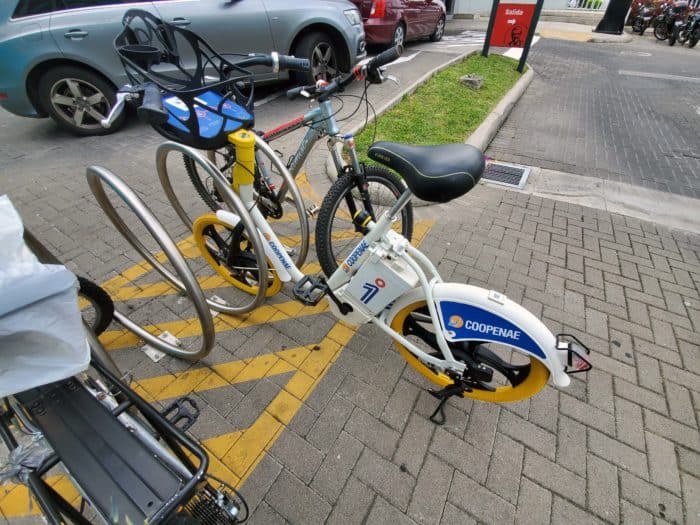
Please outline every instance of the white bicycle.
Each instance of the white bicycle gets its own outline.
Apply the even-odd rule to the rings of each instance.
[[[296,266],[256,205],[256,195],[251,174],[255,172],[255,141],[250,132],[242,130],[229,135],[237,157],[230,183],[209,161],[196,151],[179,145],[210,174],[229,208],[199,217],[194,223],[193,234],[203,256],[222,277],[231,280],[230,269],[217,255],[210,236],[224,239],[243,227],[247,239],[261,241],[267,274],[254,267],[260,286],[268,280],[294,283],[294,297],[308,305],[315,305],[325,296],[335,317],[355,325],[373,323],[390,336],[407,362],[441,389],[430,392],[441,401],[434,418],[450,396],[460,395],[488,402],[512,402],[531,397],[543,388],[550,376],[555,385],[564,387],[570,384],[569,374],[590,370],[591,366],[584,356],[591,352],[574,336],[567,334],[554,335],[536,316],[501,293],[461,283],[444,283],[431,261],[392,227],[414,195],[429,202],[446,202],[464,195],[476,185],[485,167],[482,151],[468,145],[413,146],[377,141],[369,148],[367,156],[399,173],[405,184],[400,195],[385,194],[391,209],[379,217],[367,211],[350,175],[339,176],[322,202],[316,225],[316,250],[325,276],[305,276]],[[336,261],[329,246],[350,229],[362,238],[345,259]],[[380,74],[379,66],[396,55],[386,54],[375,59],[353,74]],[[348,227],[337,227],[343,221]]]

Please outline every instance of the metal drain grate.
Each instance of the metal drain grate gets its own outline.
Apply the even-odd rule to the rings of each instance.
[[[497,162],[490,162],[484,171],[482,177],[486,182],[522,189],[525,185],[530,172],[529,167]]]

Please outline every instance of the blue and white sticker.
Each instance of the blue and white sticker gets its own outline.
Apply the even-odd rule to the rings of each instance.
[[[480,340],[500,343],[516,347],[542,358],[546,358],[544,352],[531,337],[516,325],[492,313],[472,305],[450,301],[441,301],[439,305],[441,310],[442,318],[446,322],[449,336],[452,341],[467,340]]]

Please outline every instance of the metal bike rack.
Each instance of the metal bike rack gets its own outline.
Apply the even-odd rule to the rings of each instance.
[[[90,188],[98,203],[115,227],[131,245],[138,252],[167,280],[179,290],[185,293],[194,304],[201,327],[202,341],[200,349],[195,352],[190,352],[168,343],[154,336],[115,308],[114,318],[125,327],[136,334],[150,345],[165,353],[191,361],[197,360],[207,356],[213,347],[215,339],[215,333],[212,316],[209,306],[215,306],[208,302],[197,280],[173,240],[150,210],[129,186],[117,176],[108,170],[98,166],[92,166],[87,169],[86,175]],[[105,182],[134,213],[156,241],[171,262],[181,280],[161,264],[128,227],[117,212],[104,191]]]
[[[167,198],[187,229],[191,231],[193,227],[193,222],[177,197],[172,186],[167,170],[167,156],[174,151],[187,155],[211,176],[217,188],[229,208],[239,215],[244,224],[255,225],[239,196],[232,190],[229,183],[215,165],[197,150],[175,142],[169,141],[161,144],[156,150],[156,162],[158,175]],[[235,315],[245,313],[261,305],[265,298],[267,284],[266,280],[260,280],[258,286],[262,289],[252,303],[244,307],[237,307],[226,305],[207,299],[207,303],[211,309],[224,313]],[[253,245],[254,253],[265,254],[260,235],[251,235],[249,240]],[[264,256],[258,270],[262,276],[268,273],[267,261]],[[163,274],[173,285],[179,288],[178,283],[174,282],[167,276]]]
[[[215,165],[198,150],[172,141],[161,143],[156,152],[156,163],[158,175],[164,190],[171,204],[187,229],[192,230],[193,221],[184,209],[181,203],[175,194],[167,170],[167,158],[170,153],[176,151],[188,156],[212,178],[228,207],[233,210],[245,209],[241,200],[230,188],[230,184]],[[308,218],[303,205],[303,198],[298,186],[284,164],[272,148],[258,135],[254,134],[256,145],[275,166],[284,180],[286,187],[291,194],[296,204],[296,211],[300,218],[301,236],[301,241],[298,254],[295,261],[296,267],[301,267],[305,261],[308,253],[310,240]]]

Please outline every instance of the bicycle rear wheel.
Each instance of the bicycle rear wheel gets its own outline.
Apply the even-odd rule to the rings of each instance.
[[[384,168],[365,165],[363,175],[348,173],[340,176],[333,185],[324,199],[317,218],[315,243],[318,259],[325,276],[330,276],[350,253],[366,233],[367,229],[354,223],[353,218],[358,211],[365,210],[376,222],[396,201],[406,188],[400,176]],[[409,203],[402,211],[392,228],[410,241],[413,230],[413,206]]]
[[[471,390],[463,393],[463,397],[494,403],[516,402],[534,396],[546,385],[550,374],[546,366],[534,357],[501,345],[486,342],[460,343],[448,343],[453,354],[457,360],[483,365],[491,372],[491,380],[474,384]],[[390,327],[430,355],[442,359],[442,354],[438,349],[435,331],[425,300],[420,300],[406,306],[389,319]],[[418,358],[399,342],[393,341],[396,347],[407,362],[422,375],[442,389],[454,383],[451,377]]]

